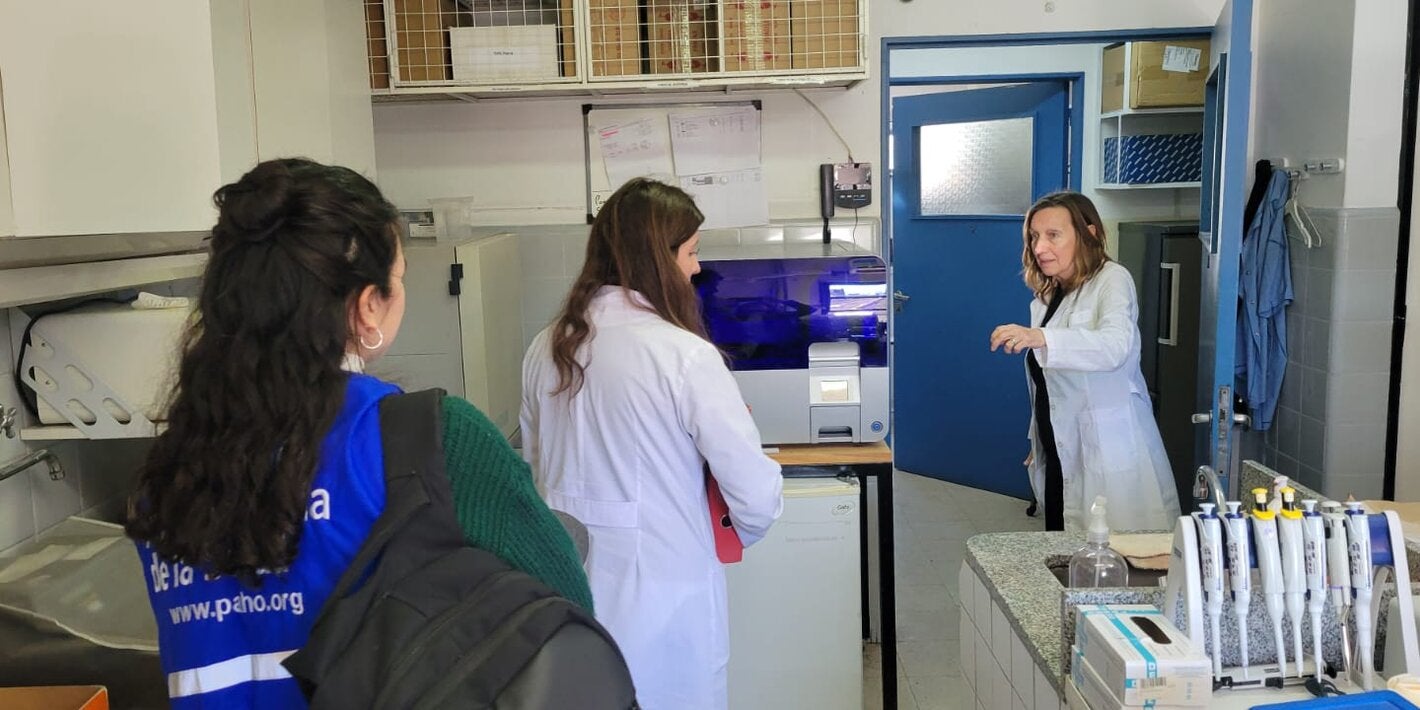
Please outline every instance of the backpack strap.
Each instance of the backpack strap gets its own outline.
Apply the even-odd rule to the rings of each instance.
[[[365,541],[331,593],[329,600],[341,599],[362,581],[389,541],[411,516],[428,505],[453,509],[447,476],[443,438],[442,402],[446,391],[434,388],[415,392],[390,395],[380,400],[379,409],[384,477],[386,485],[386,506],[376,521]]]

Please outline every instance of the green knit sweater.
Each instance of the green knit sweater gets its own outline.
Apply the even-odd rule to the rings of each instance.
[[[444,397],[443,404],[445,453],[456,513],[469,544],[494,553],[514,568],[527,572],[588,611],[594,609],[588,582],[571,538],[537,493],[530,470],[489,419],[469,402],[459,397]]]

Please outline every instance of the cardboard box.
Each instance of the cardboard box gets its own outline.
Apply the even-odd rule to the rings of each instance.
[[[647,33],[652,74],[675,74],[719,71],[718,50],[712,51],[717,28],[716,4],[705,0],[647,0],[648,20]]]
[[[726,0],[721,7],[724,34],[722,38],[725,71],[754,71],[792,69],[791,14],[791,0]]]
[[[1104,142],[1103,167],[1103,182],[1113,184],[1150,184],[1200,181],[1202,173],[1202,132],[1189,134],[1137,135],[1106,138]]]
[[[560,0],[560,4],[558,21],[559,27],[559,42],[558,49],[560,58],[559,71],[562,77],[574,77],[577,73],[577,61],[575,21],[575,14],[572,0]]]
[[[459,25],[459,10],[456,0],[396,0],[395,9],[396,42],[400,81],[409,82],[446,81],[452,77],[452,64],[448,30]]]
[[[1143,41],[1105,48],[1102,64],[1101,112],[1121,110],[1126,93],[1130,109],[1203,105],[1210,65],[1210,42],[1206,39],[1191,40]]]
[[[559,74],[558,29],[555,25],[513,25],[486,27],[455,27],[449,29],[451,49],[453,80],[479,83],[495,82],[538,81],[557,78]]]
[[[1126,45],[1122,43],[1107,47],[1103,50],[1101,70],[1101,114],[1121,110],[1124,104],[1124,97],[1126,77]]]
[[[791,41],[792,69],[855,67],[860,63],[859,0],[791,0]]]
[[[595,77],[637,75],[642,74],[642,52],[639,1],[635,0],[589,0],[591,75]]]
[[[35,686],[33,687],[20,687],[0,688],[0,707],[9,710],[108,710],[109,704],[107,689],[102,686]]]
[[[388,89],[390,85],[389,58],[383,3],[375,0],[366,0],[364,7],[365,11],[365,24],[367,36],[367,54],[369,65],[371,89]]]
[[[1134,706],[1126,706],[1108,690],[1102,678],[1089,664],[1077,647],[1072,647],[1073,657],[1071,665],[1071,683],[1091,710],[1128,710]],[[1149,706],[1154,710],[1191,710],[1191,706],[1157,705]]]
[[[1142,706],[1146,704],[1200,707],[1208,705],[1212,691],[1212,667],[1210,658],[1153,605],[1082,605],[1078,607],[1075,645],[1084,660],[1102,679],[1107,690],[1125,706]]]

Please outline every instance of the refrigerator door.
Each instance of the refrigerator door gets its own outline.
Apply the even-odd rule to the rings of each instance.
[[[1203,429],[1192,424],[1191,415],[1208,407],[1198,401],[1199,312],[1201,301],[1203,246],[1195,233],[1171,234],[1162,239],[1162,259],[1159,270],[1163,276],[1157,314],[1160,330],[1156,342],[1157,397],[1155,404],[1156,417],[1175,477],[1182,507],[1185,513],[1193,509],[1192,496],[1195,462],[1195,437]]]
[[[726,566],[730,616],[729,707],[739,710],[778,710],[801,707],[828,710],[859,710],[863,703],[859,485],[834,478],[785,479],[783,513],[764,539],[745,550],[743,562]]]

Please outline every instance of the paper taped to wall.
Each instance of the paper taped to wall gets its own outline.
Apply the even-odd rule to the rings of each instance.
[[[684,176],[747,170],[760,167],[760,122],[759,111],[749,106],[711,113],[673,114],[669,116],[671,141],[677,174]]]
[[[684,177],[680,179],[680,186],[692,196],[705,217],[702,229],[754,226],[768,224],[768,199],[761,168],[756,167],[748,170],[714,173]]]
[[[598,127],[599,142],[609,185],[615,189],[634,177],[664,177],[673,175],[670,147],[664,124],[648,118],[644,118],[629,123]]]

